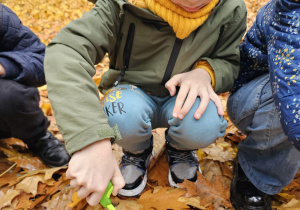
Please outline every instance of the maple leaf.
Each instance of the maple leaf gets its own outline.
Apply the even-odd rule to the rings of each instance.
[[[197,181],[193,182],[186,180],[181,184],[178,184],[180,188],[186,189],[187,191],[186,197],[188,197],[199,196],[201,200],[201,205],[204,206],[212,202],[215,208],[216,209],[221,206],[227,207],[225,208],[231,207],[229,200],[230,195],[229,188],[224,188],[221,181],[221,176],[216,176],[214,182],[210,182],[206,180],[204,176],[199,172],[198,171]]]

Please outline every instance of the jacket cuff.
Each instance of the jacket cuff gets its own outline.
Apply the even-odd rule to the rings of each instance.
[[[216,78],[215,80],[215,75],[214,71],[210,65],[207,61],[200,61],[196,63],[195,68],[201,68],[207,71],[209,74],[211,78],[212,82],[212,88],[215,89],[215,84]]]
[[[0,57],[0,62],[5,69],[6,73],[4,75],[0,76],[0,78],[8,78],[12,79],[17,78],[21,71],[21,69],[19,65],[15,62],[12,60],[8,58],[2,57]]]
[[[99,129],[97,130],[98,134],[99,135],[101,139],[109,138],[111,139],[111,143],[113,144],[119,140],[123,139],[122,138],[119,131],[117,124],[114,127],[110,128],[103,129]]]
[[[102,125],[100,129],[99,126],[95,126],[90,128],[79,134],[77,134],[75,138],[66,142],[66,149],[70,155],[82,149],[95,142],[100,141],[104,139],[110,138],[112,144],[121,139],[121,136],[117,125],[111,128],[109,125]]]

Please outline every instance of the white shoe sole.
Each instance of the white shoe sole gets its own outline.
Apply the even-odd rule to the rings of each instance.
[[[143,180],[140,185],[136,188],[131,190],[121,189],[120,189],[118,194],[122,196],[129,197],[133,197],[139,195],[144,189],[146,185],[147,181],[147,171],[146,173]]]
[[[170,186],[175,188],[179,188],[178,184],[175,183],[175,182],[172,178],[170,169],[169,168],[168,179]],[[202,172],[200,166],[200,164],[198,169],[201,174]]]

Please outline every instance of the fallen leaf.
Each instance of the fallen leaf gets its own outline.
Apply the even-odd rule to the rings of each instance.
[[[21,193],[21,190],[8,189],[8,190],[5,194],[5,195],[0,198],[0,209],[4,208],[2,207],[10,206],[13,199]]]
[[[163,210],[170,209],[179,210],[185,208],[190,208],[183,202],[179,202],[179,198],[185,195],[186,191],[182,189],[175,188],[169,187],[163,187],[165,188],[161,188],[154,193],[151,189],[142,194],[140,198],[136,201],[143,206],[143,209],[149,209],[153,208],[157,210]]]
[[[55,182],[56,181],[48,179],[46,180],[44,175],[42,174],[38,174],[38,175],[26,177],[19,183],[16,185],[16,189],[22,190],[27,193],[31,193],[34,197],[37,193],[38,183],[41,182],[47,184],[48,186],[52,186]]]
[[[54,173],[63,169],[65,169],[68,167],[66,166],[62,166],[60,167],[48,168],[36,170],[29,171],[25,174],[19,177],[18,180],[19,181],[24,178],[38,174],[45,174],[43,175],[45,180],[51,179]]]
[[[201,205],[204,206],[212,202],[216,210],[219,206],[223,206],[227,208],[231,207],[229,200],[230,195],[229,188],[224,188],[221,181],[220,181],[222,177],[220,176],[216,176],[214,182],[210,182],[207,180],[205,178],[202,174],[198,172],[197,181],[193,182],[186,180],[181,184],[177,184],[182,188],[187,190],[186,198],[187,197],[199,196]]]

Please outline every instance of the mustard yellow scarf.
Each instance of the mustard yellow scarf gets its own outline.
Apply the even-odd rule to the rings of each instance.
[[[217,4],[218,4],[219,0],[213,0],[205,6],[200,9],[199,11],[195,12],[188,12],[183,9],[169,0],[129,0],[129,2],[138,7],[148,9],[157,15],[165,20],[173,29],[175,33],[177,38],[183,39],[189,36],[189,34],[203,24]]]

